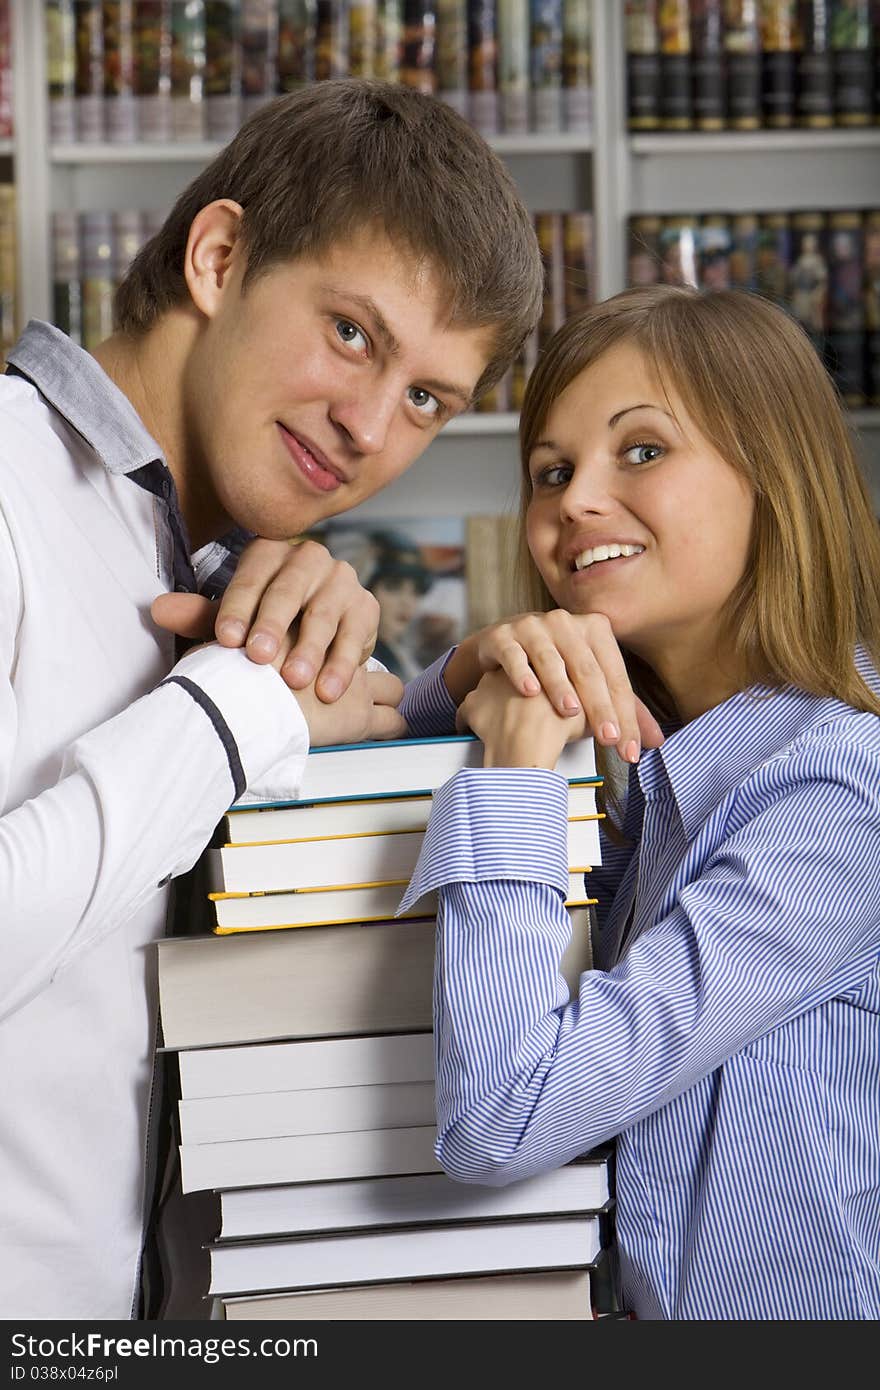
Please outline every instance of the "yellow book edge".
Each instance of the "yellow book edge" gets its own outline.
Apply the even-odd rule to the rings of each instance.
[[[250,892],[212,892],[207,895],[211,901],[218,901],[293,894],[300,895],[390,887],[404,887],[409,884],[410,878],[397,879],[368,882],[340,884],[269,890],[254,890]],[[586,874],[592,872],[592,866],[570,866],[568,874]]]
[[[249,932],[264,931],[306,929],[310,927],[354,924],[367,926],[371,924],[410,920],[421,918],[426,920],[434,915],[417,911],[402,913],[399,917],[390,919],[386,916],[347,918],[335,918],[322,921],[310,921],[306,923],[278,923],[237,927],[217,926],[213,927],[213,934],[220,935],[245,934]],[[565,905],[567,908],[597,905],[598,899],[587,898],[579,901],[568,900]],[[248,896],[246,895],[226,895],[230,896]]]

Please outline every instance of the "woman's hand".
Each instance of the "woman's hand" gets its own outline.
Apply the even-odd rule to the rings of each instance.
[[[324,546],[310,540],[296,545],[257,538],[244,549],[234,576],[219,604],[196,595],[166,594],[155,599],[151,610],[155,623],[182,636],[216,640],[226,647],[243,647],[250,658],[261,665],[275,660],[294,623],[298,624],[280,674],[295,692],[313,685],[318,698],[328,703],[338,700],[350,685],[356,670],[374,649],[380,609],[374,596],[362,588],[351,565],[334,559]]]
[[[584,715],[560,716],[543,690],[530,697],[517,693],[504,670],[498,669],[484,674],[475,690],[468,694],[459,706],[456,727],[473,731],[484,742],[484,767],[541,767],[553,770],[565,744],[581,738],[588,732]]]
[[[586,728],[601,745],[614,746],[624,760],[637,763],[642,747],[658,747],[664,740],[659,724],[632,689],[622,655],[607,618],[600,614],[576,615],[560,609],[545,613],[526,613],[489,627],[465,639],[447,664],[443,677],[453,699],[461,706],[467,694],[480,684],[485,673],[503,670],[513,690],[527,700],[542,694],[561,719],[585,718]]]

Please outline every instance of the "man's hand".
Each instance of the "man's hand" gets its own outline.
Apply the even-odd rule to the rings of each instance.
[[[248,656],[260,665],[274,661],[294,622],[298,627],[280,670],[283,679],[295,692],[313,685],[319,700],[334,703],[349,687],[355,672],[374,649],[380,608],[374,596],[360,586],[353,568],[345,562],[334,560],[325,547],[311,540],[292,546],[286,542],[255,539],[244,549],[235,574],[219,604],[196,595],[170,594],[160,595],[150,608],[155,623],[184,637],[209,640],[213,637],[224,647],[244,647]]]
[[[559,717],[577,719],[585,715],[587,727],[600,744],[616,747],[622,758],[636,763],[642,747],[658,747],[665,741],[659,724],[631,687],[623,657],[607,618],[600,614],[575,615],[561,609],[546,613],[522,614],[479,631],[463,641],[444,670],[444,680],[454,701],[460,706],[469,692],[481,686],[485,672],[504,671],[512,689],[524,698],[544,694]]]

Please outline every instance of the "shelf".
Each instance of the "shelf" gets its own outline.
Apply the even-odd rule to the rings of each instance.
[[[518,432],[519,418],[517,412],[499,412],[491,413],[468,412],[452,419],[442,431],[440,438],[451,435],[514,435]]]
[[[750,153],[763,154],[776,151],[816,153],[825,150],[836,151],[867,148],[880,149],[880,127],[867,128],[816,130],[801,129],[784,131],[762,130],[751,132],[726,131],[715,133],[691,132],[679,134],[634,134],[629,137],[630,150],[635,157],[722,153]]]
[[[59,166],[146,163],[206,163],[224,148],[224,143],[209,141],[169,143],[108,143],[53,145],[50,152],[51,163]],[[498,153],[514,155],[561,154],[586,152],[592,149],[593,141],[591,132],[558,132],[560,133],[501,134],[489,137],[487,141]]]
[[[880,430],[880,408],[864,408],[849,410],[848,415],[851,423],[856,430]]]

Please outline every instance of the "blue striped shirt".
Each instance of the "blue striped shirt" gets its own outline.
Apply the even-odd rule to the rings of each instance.
[[[677,731],[632,769],[622,825],[628,846],[603,845],[604,863],[589,879],[599,903],[600,957],[571,1002],[557,968],[569,934],[563,871],[551,846],[566,839],[566,785],[557,773],[524,769],[466,770],[438,790],[418,867],[401,906],[439,888],[435,990],[439,1161],[457,1180],[501,1185],[555,1167],[617,1135],[617,1230],[624,1298],[637,1317],[655,1319],[876,1319],[880,1314],[880,718],[790,689],[743,691]],[[441,661],[409,688],[402,711],[420,734],[449,727],[452,705],[440,679]]]

